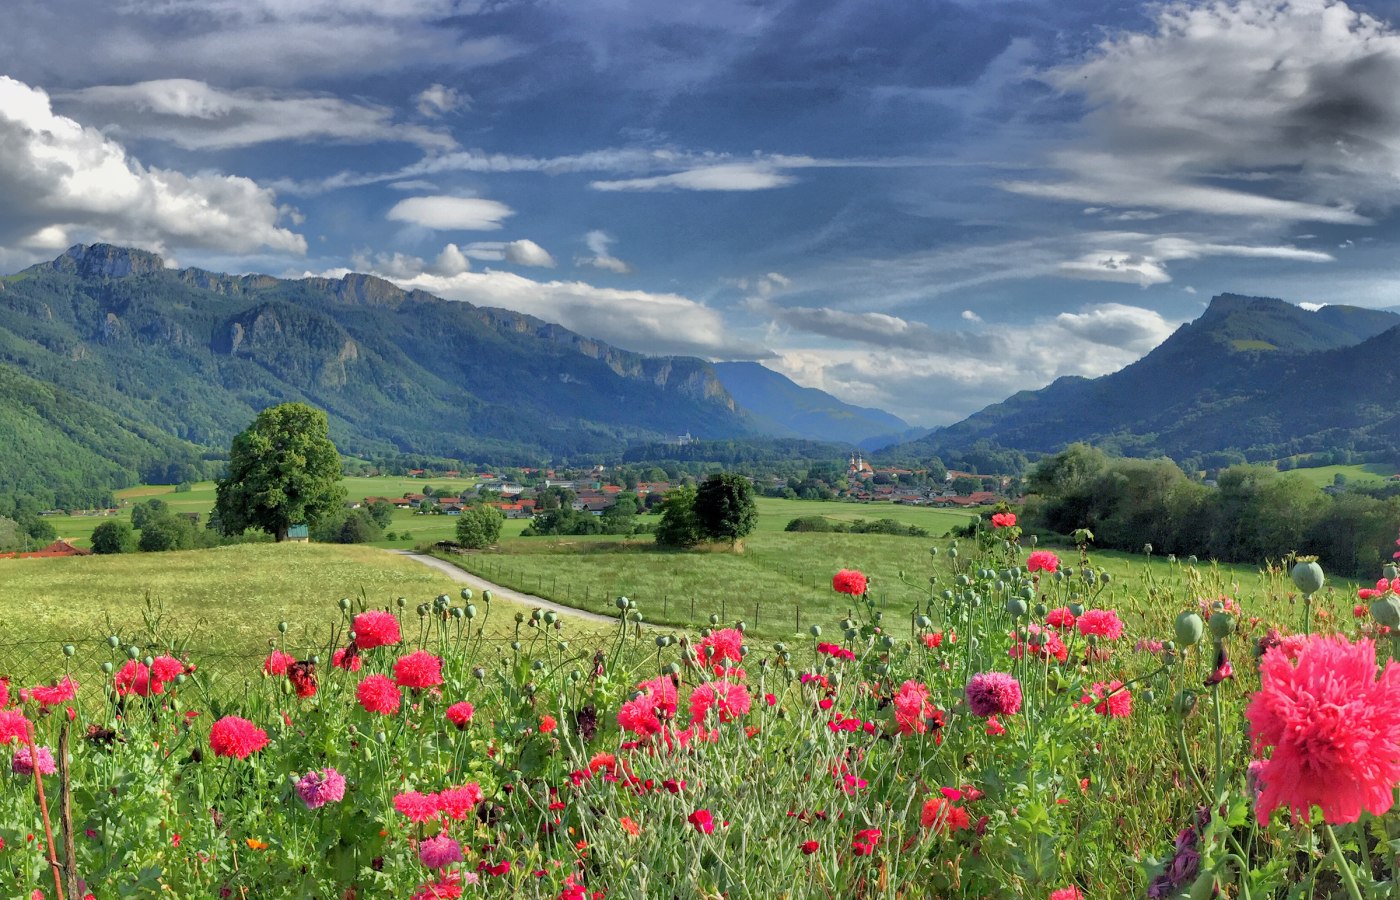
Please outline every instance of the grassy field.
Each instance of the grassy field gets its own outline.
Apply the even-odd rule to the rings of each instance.
[[[1337,465],[1312,468],[1300,468],[1291,470],[1290,474],[1298,475],[1320,488],[1332,485],[1337,475],[1343,475],[1349,484],[1381,484],[1397,473],[1396,467],[1382,464],[1359,464],[1355,465]]]
[[[412,607],[443,593],[456,597],[460,589],[451,579],[420,564],[370,547],[287,543],[239,545],[200,551],[7,561],[0,565],[0,595],[6,598],[0,644],[16,641],[80,642],[105,639],[110,634],[134,638],[143,628],[143,611],[148,600],[163,611],[173,635],[195,647],[231,653],[266,653],[268,639],[276,638],[278,621],[289,622],[288,643],[301,648],[325,645],[340,614],[336,602],[341,597],[363,598],[372,605],[386,606],[402,595]],[[500,632],[517,607],[498,600]]]

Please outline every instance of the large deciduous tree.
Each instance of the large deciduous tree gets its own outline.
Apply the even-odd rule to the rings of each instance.
[[[731,473],[718,473],[710,477],[697,488],[694,504],[695,516],[708,539],[719,541],[724,540],[733,544],[754,530],[758,516],[752,485],[746,477]]]
[[[495,507],[485,504],[477,504],[463,510],[456,524],[457,541],[461,546],[471,549],[484,549],[492,545],[499,539],[505,516]]]
[[[347,494],[340,484],[341,470],[339,454],[328,434],[328,421],[325,412],[302,403],[288,403],[263,410],[249,427],[232,441],[228,475],[218,482],[215,512],[225,535],[239,535],[251,527],[266,531],[278,541],[285,540],[292,525],[304,523],[313,527],[324,517],[341,509]]]

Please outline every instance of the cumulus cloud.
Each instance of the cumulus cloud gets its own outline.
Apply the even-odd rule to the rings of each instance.
[[[771,357],[771,352],[758,343],[733,335],[720,312],[679,294],[603,288],[580,281],[537,281],[514,273],[488,269],[482,272],[463,271],[451,274],[425,270],[422,261],[396,255],[361,255],[352,260],[356,267],[384,277],[408,290],[420,289],[446,299],[469,302],[478,306],[504,308],[530,315],[625,349],[652,354],[681,354],[727,359],[757,359]],[[338,278],[349,270],[334,270],[320,274]]]
[[[801,383],[829,391],[847,401],[889,409],[910,421],[948,424],[1020,390],[1039,387],[1063,375],[1094,377],[1122,368],[1159,345],[1176,327],[1153,310],[1122,304],[1099,304],[1010,326],[984,323],[965,317],[976,330],[943,330],[885,314],[847,312],[825,308],[771,309],[772,321],[782,328],[771,336],[778,357],[769,364]],[[842,342],[834,346],[814,347],[804,334]]]
[[[1244,0],[1204,3],[1175,0],[1156,8],[1153,32],[1112,34],[1082,60],[1041,74],[1046,82],[1086,103],[1085,139],[1051,158],[1065,176],[1060,180],[1010,182],[1004,186],[1021,193],[1121,208],[1194,212],[1283,223],[1302,220],[1362,225],[1400,200],[1400,95],[1390,88],[1400,79],[1400,32],[1338,0]]]
[[[224,90],[197,80],[177,78],[147,81],[126,85],[103,85],[57,94],[57,100],[80,106],[89,121],[100,117],[110,131],[169,141],[188,149],[224,149],[280,141],[329,141],[350,143],[407,142],[432,150],[452,150],[457,144],[448,133],[420,126],[395,123],[393,110],[383,106],[347,101],[332,96],[261,89]]]
[[[435,118],[461,107],[469,105],[471,99],[469,95],[438,83],[434,83],[414,97],[414,101],[420,114]]]
[[[618,274],[629,274],[634,271],[629,264],[611,254],[609,249],[616,240],[602,230],[592,230],[585,237],[585,242],[593,255],[575,257],[575,264],[589,266]]]
[[[510,207],[497,201],[480,198],[468,198],[438,195],[407,198],[398,202],[387,212],[387,218],[393,221],[400,221],[435,230],[496,230],[502,227],[502,220],[514,214]]]
[[[307,249],[304,237],[278,225],[282,214],[271,191],[246,178],[213,174],[188,175],[172,170],[145,166],[129,156],[122,145],[69,118],[55,114],[46,92],[0,75],[0,198],[0,246],[18,244],[52,249],[57,244],[96,239],[136,244],[159,250],[183,246],[245,253],[261,248],[301,254]]]
[[[661,176],[619,180],[600,180],[591,182],[590,187],[603,191],[645,191],[668,190],[715,191],[756,191],[788,186],[797,180],[792,176],[783,174],[767,166],[756,164],[732,164],[703,167]]]

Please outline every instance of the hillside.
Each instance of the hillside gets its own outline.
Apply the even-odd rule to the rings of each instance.
[[[1201,318],[1185,325],[1145,357],[1119,371],[1096,379],[1062,377],[1043,389],[1018,393],[955,424],[897,449],[903,453],[947,453],[983,440],[1028,452],[1053,452],[1074,441],[1086,441],[1133,456],[1167,455],[1181,461],[1219,452],[1240,453],[1251,459],[1271,459],[1298,453],[1347,448],[1361,451],[1393,448],[1400,431],[1400,407],[1395,401],[1400,379],[1400,315],[1391,312],[1330,305],[1313,312],[1279,300],[1225,294],[1215,297]]]
[[[261,275],[231,276],[195,269],[171,270],[154,254],[106,245],[76,246],[52,262],[0,279],[0,421],[28,439],[23,452],[0,456],[0,492],[28,490],[34,485],[169,479],[171,469],[226,450],[229,440],[264,406],[288,400],[308,401],[329,411],[334,439],[344,452],[364,455],[415,453],[452,458],[509,461],[619,452],[631,441],[656,440],[684,432],[725,440],[762,431],[731,398],[708,361],[682,357],[650,357],[610,346],[531,317],[405,291],[370,275],[286,280]]]
[[[846,403],[821,390],[800,386],[783,375],[754,362],[715,363],[716,374],[735,401],[752,414],[757,425],[771,435],[854,444],[908,432],[910,427],[904,420],[880,409],[861,407]]]

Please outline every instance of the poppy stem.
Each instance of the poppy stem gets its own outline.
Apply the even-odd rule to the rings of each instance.
[[[1337,860],[1337,866],[1342,877],[1349,897],[1353,900],[1363,900],[1363,896],[1355,879],[1354,874],[1343,853],[1330,823],[1324,822],[1324,830],[1328,836],[1329,842]]]

